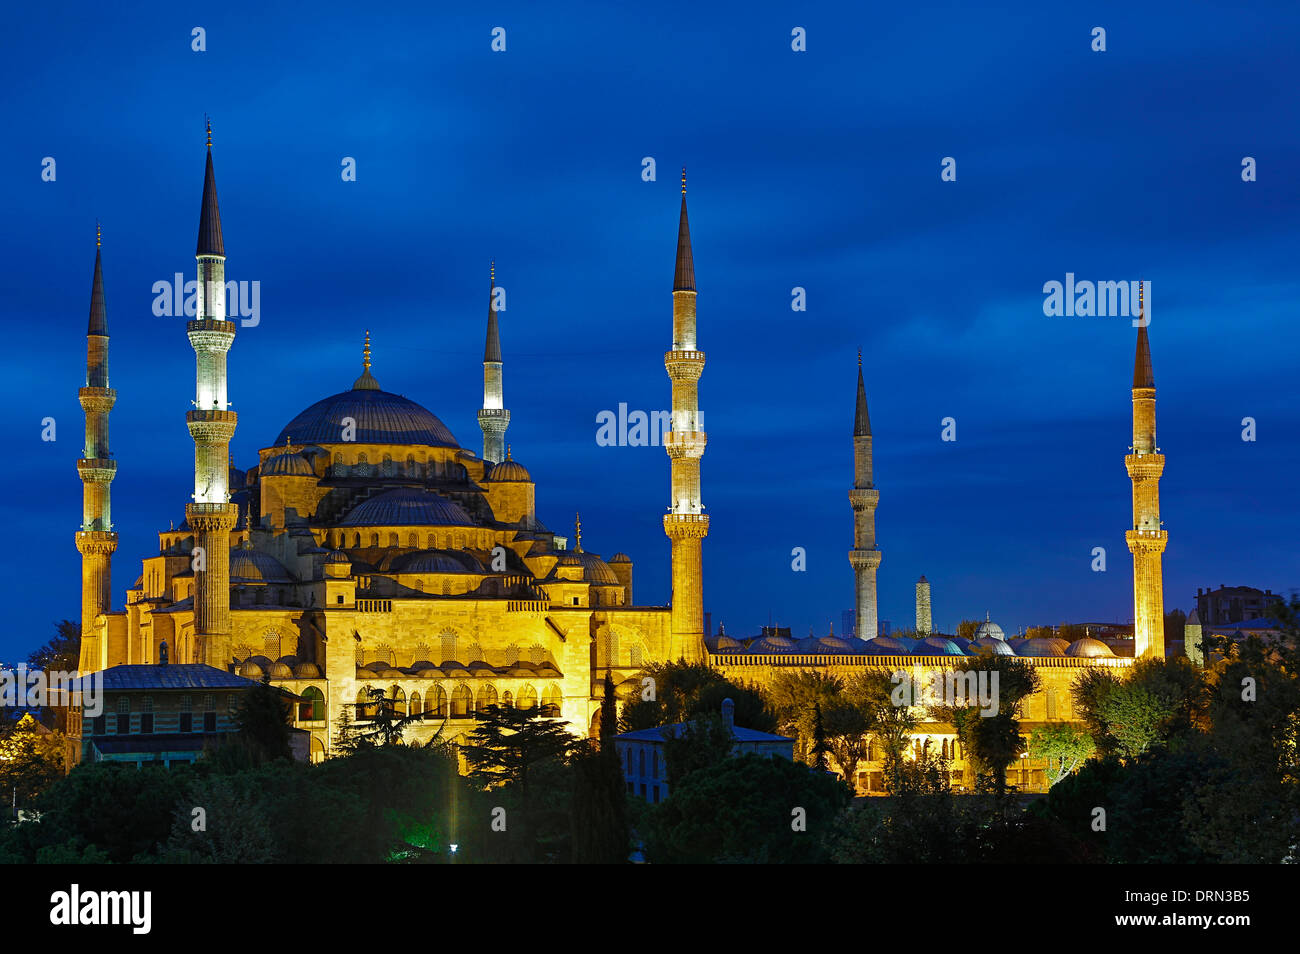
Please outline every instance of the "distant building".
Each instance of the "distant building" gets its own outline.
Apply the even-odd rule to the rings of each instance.
[[[664,751],[666,738],[680,736],[688,723],[677,723],[669,725],[619,734],[614,740],[620,759],[628,793],[637,795],[653,803],[658,803],[669,795]],[[793,739],[734,725],[734,703],[729,699],[725,699],[721,709],[724,722],[731,730],[734,740],[731,755],[751,753],[793,761]]]
[[[206,748],[217,746],[238,730],[235,718],[241,696],[259,683],[203,664],[156,665],[140,664],[113,666],[102,672],[102,704],[99,716],[84,719],[82,706],[74,706],[69,713],[68,734],[78,749],[80,762],[112,761],[135,764],[160,763],[165,766],[196,761]],[[307,757],[308,734],[295,729],[301,760]]]
[[[1216,590],[1197,588],[1196,608],[1201,626],[1223,626],[1271,616],[1275,611],[1276,605],[1284,600],[1281,596],[1270,591],[1243,586],[1231,587],[1221,586]]]

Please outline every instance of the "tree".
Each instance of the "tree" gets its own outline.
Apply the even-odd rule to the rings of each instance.
[[[1022,659],[983,652],[977,656],[964,658],[954,665],[956,674],[969,673],[986,674],[991,688],[996,677],[996,709],[990,715],[979,705],[951,705],[934,707],[933,715],[953,726],[977,775],[977,787],[989,789],[999,796],[1006,793],[1006,774],[1008,766],[1025,750],[1019,730],[1018,708],[1022,700],[1036,692],[1041,687],[1041,678],[1031,664]]]
[[[8,809],[10,803],[20,808],[29,807],[37,797],[64,775],[66,738],[61,732],[48,730],[33,719],[24,718],[0,736],[0,796]]]
[[[264,676],[261,682],[243,694],[236,713],[236,721],[240,734],[263,760],[292,759],[290,740],[291,734],[292,704],[287,694],[278,688],[270,685],[269,678]]]
[[[825,772],[829,771],[827,756],[829,749],[826,738],[826,733],[823,721],[820,703],[814,703],[814,718],[812,739],[813,743],[810,749],[810,753],[813,757],[812,765],[815,770]]]
[[[836,816],[851,799],[851,791],[842,781],[782,758],[768,758],[752,753],[722,760],[687,775],[648,819],[646,835],[646,856],[653,863],[819,863],[828,859],[823,840]]]
[[[840,702],[844,686],[843,680],[816,670],[778,671],[764,689],[770,710],[775,714],[777,731],[795,738],[795,756],[799,761],[810,762],[815,758],[810,751],[814,743],[815,711],[817,706],[831,707]]]
[[[867,731],[882,745],[886,789],[892,791],[896,789],[909,735],[919,723],[918,712],[911,706],[894,705],[893,693],[896,685],[891,674],[882,670],[868,670],[853,678],[845,688],[845,699],[862,712],[867,725]]]
[[[823,715],[828,749],[848,784],[854,786],[858,765],[867,760],[870,739],[868,718],[861,708],[848,702],[842,702],[827,710]]]
[[[723,699],[733,699],[736,724],[770,733],[776,729],[776,719],[769,710],[764,696],[758,689],[730,681],[721,673],[704,663],[689,663],[680,661],[669,663],[653,663],[643,670],[644,676],[652,681],[650,699],[644,694],[624,705],[620,721],[622,732],[633,731],[686,721],[700,714],[720,712]]]
[[[1114,752],[1126,759],[1135,758],[1154,746],[1163,746],[1187,737],[1201,719],[1206,697],[1201,672],[1184,657],[1138,659],[1123,680],[1107,669],[1087,670],[1073,683],[1074,696],[1099,750],[1104,753]]]
[[[963,620],[958,623],[956,636],[966,639],[973,639],[980,623],[984,621],[972,620]]]
[[[696,717],[683,725],[677,734],[666,733],[664,744],[667,782],[671,793],[688,776],[693,772],[711,767],[730,757],[735,743],[733,732],[720,715],[711,713]]]
[[[1045,760],[1047,764],[1046,772],[1049,788],[1073,772],[1096,752],[1096,745],[1087,731],[1072,723],[1054,723],[1036,728],[1031,735],[1028,748],[1031,756]]]
[[[572,841],[572,862],[579,863],[618,864],[628,860],[630,836],[623,776],[614,737],[617,732],[617,706],[612,678],[607,670],[600,713],[600,731],[598,747],[585,742],[573,757],[574,791],[571,807]]]
[[[463,744],[461,750],[470,768],[469,778],[485,789],[505,785],[517,786],[526,798],[530,772],[535,765],[546,760],[567,756],[575,741],[564,726],[548,718],[543,718],[537,708],[526,709],[489,705],[481,715],[481,721]]]
[[[366,687],[364,691],[370,698],[370,702],[349,704],[339,707],[345,710],[350,707],[361,713],[369,709],[372,714],[368,720],[352,720],[341,714],[335,743],[344,751],[353,752],[363,748],[403,744],[405,729],[413,723],[424,720],[424,714],[414,712],[399,716],[396,711],[396,699],[379,687]],[[441,732],[441,727],[429,743],[435,742]]]

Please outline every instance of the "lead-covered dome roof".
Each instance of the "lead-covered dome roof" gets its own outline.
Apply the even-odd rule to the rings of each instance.
[[[414,488],[398,488],[365,500],[350,511],[339,526],[345,527],[368,526],[472,526],[477,525],[460,505],[434,493]]]
[[[361,387],[331,395],[315,403],[296,416],[282,430],[273,444],[281,445],[290,440],[298,443],[335,444],[343,442],[344,418],[351,418],[355,423],[355,433],[348,442],[363,444],[387,444],[433,446],[455,448],[460,447],[448,428],[432,413],[413,401],[399,395],[368,387]]]

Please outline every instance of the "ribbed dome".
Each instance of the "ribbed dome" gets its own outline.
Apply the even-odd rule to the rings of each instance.
[[[633,562],[628,555],[620,551],[617,553],[607,562],[611,564],[629,564]]]
[[[491,482],[532,482],[531,474],[520,464],[512,459],[508,459],[498,463],[492,468],[484,480]]]
[[[428,549],[409,554],[400,563],[397,572],[404,573],[486,573],[483,567],[471,554],[453,552],[444,550]]]
[[[957,645],[947,638],[938,636],[931,636],[919,641],[913,648],[912,653],[918,655],[948,655],[961,656],[965,655]]]
[[[240,665],[237,673],[242,677],[255,680],[260,680],[264,674],[262,668],[255,662],[249,660]]]
[[[1066,656],[1088,658],[1113,658],[1114,654],[1110,647],[1100,640],[1086,636],[1072,642],[1065,652]]]
[[[721,634],[714,638],[712,652],[732,652],[743,651],[744,647],[742,643],[731,637],[725,634]]]
[[[565,553],[557,562],[556,566],[570,566],[581,565],[584,569],[583,580],[588,583],[599,585],[621,585],[617,577],[607,563],[597,555],[581,550],[573,550]]]
[[[912,642],[889,636],[876,636],[876,637],[862,641],[863,647],[860,651],[866,654],[883,655],[903,655],[911,653]]]
[[[243,581],[266,582],[290,582],[291,579],[287,571],[274,557],[253,549],[239,547],[231,550],[229,568],[229,579],[233,582]]]
[[[842,653],[855,653],[861,651],[861,647],[855,647],[850,641],[838,636],[823,637],[819,640],[821,652]]]
[[[361,444],[392,444],[449,447],[459,447],[451,433],[437,417],[426,409],[402,396],[371,388],[362,388],[342,392],[323,399],[297,415],[280,433],[274,443],[279,446],[289,440],[322,444],[337,444],[343,441],[343,418],[351,418],[357,423],[353,442]]]
[[[311,678],[320,678],[320,671],[318,666],[313,663],[307,662],[300,662],[294,668],[294,675],[298,678],[308,679]]]
[[[775,635],[757,638],[749,645],[749,651],[755,653],[793,653],[797,651],[797,646],[795,642],[787,637]]]
[[[1024,657],[1057,657],[1066,655],[1056,639],[1036,637],[1024,640],[1016,649],[1017,655]]]
[[[989,650],[995,655],[1016,655],[1015,651],[1005,640],[992,637],[981,637],[971,642],[969,648],[973,652],[983,650]]]
[[[997,624],[987,620],[979,624],[975,633],[975,639],[989,637],[1000,639],[1005,639],[1005,634],[1001,627]]]
[[[343,552],[335,550],[330,552],[328,556],[325,558],[324,563],[329,564],[351,564],[351,559]]]
[[[367,526],[475,526],[474,522],[459,505],[434,493],[412,488],[397,488],[364,501],[353,509],[341,523],[344,527]]]
[[[291,667],[282,662],[274,662],[269,668],[268,673],[272,679],[286,679],[293,678],[293,673]]]
[[[299,453],[283,453],[268,459],[261,467],[260,473],[263,477],[272,476],[303,476],[314,477],[315,473],[311,464]]]

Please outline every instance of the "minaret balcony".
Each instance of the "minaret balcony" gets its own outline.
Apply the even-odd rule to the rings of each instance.
[[[705,352],[681,350],[665,352],[665,367],[671,380],[676,381],[696,381],[701,377],[705,362]]]
[[[213,444],[228,443],[233,436],[237,423],[237,414],[233,410],[195,410],[187,412],[186,417],[187,426],[192,437],[197,444]]]
[[[78,395],[80,404],[86,413],[106,413],[112,409],[116,400],[116,392],[113,388],[84,387],[79,389]]]
[[[1162,553],[1167,545],[1167,530],[1134,529],[1126,532],[1126,542],[1131,553]]]
[[[78,472],[82,480],[86,482],[109,482],[114,479],[117,462],[110,458],[84,458],[77,461]]]
[[[213,341],[224,341],[227,349],[236,332],[236,324],[232,321],[210,318],[194,319],[187,322],[187,333],[192,343],[196,334],[200,336],[210,333],[216,336]]]
[[[709,516],[704,514],[666,514],[663,519],[664,528],[667,536],[674,539],[687,538],[702,538],[708,535],[709,523]]]
[[[705,431],[668,431],[663,434],[663,444],[669,457],[673,459],[702,457],[707,444],[707,436]]]
[[[78,549],[83,555],[100,554],[112,554],[116,550],[118,543],[118,536],[117,532],[98,530],[81,530],[76,533],[76,544]]]
[[[1125,460],[1126,469],[1131,479],[1135,480],[1158,479],[1162,474],[1165,464],[1165,456],[1156,452],[1149,454],[1134,454],[1126,455]]]
[[[850,489],[849,494],[852,509],[857,512],[869,509],[874,510],[878,504],[880,494],[878,490],[872,489]]]

